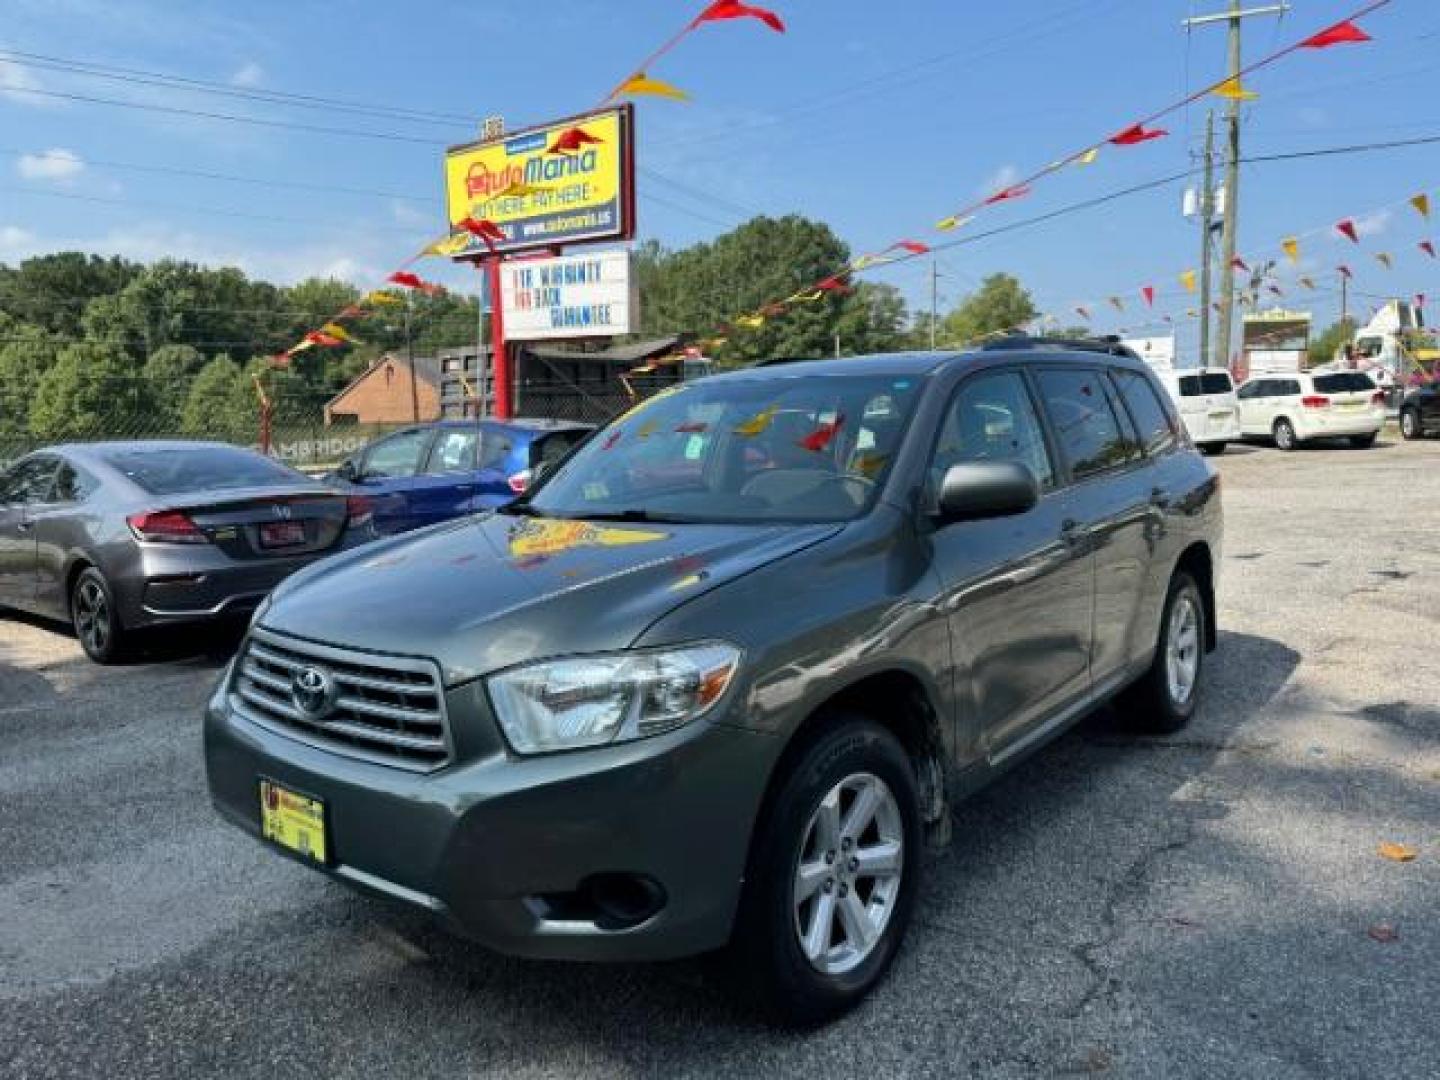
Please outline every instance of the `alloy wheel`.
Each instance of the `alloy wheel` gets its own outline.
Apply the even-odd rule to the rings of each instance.
[[[1189,592],[1182,592],[1176,598],[1171,611],[1166,639],[1166,665],[1167,685],[1171,699],[1177,706],[1186,704],[1194,692],[1199,667],[1200,647],[1200,615],[1195,599]]]
[[[819,803],[808,822],[794,872],[793,887],[794,928],[802,951],[814,969],[831,976],[853,970],[872,954],[890,922],[899,897],[904,858],[904,826],[899,806],[887,783],[871,773],[855,773],[836,783]]]
[[[81,582],[76,592],[74,607],[76,630],[87,651],[93,654],[103,653],[111,637],[111,619],[109,603],[101,584],[91,577]]]

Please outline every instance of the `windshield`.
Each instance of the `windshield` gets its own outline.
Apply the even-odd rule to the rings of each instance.
[[[236,489],[255,486],[292,485],[305,479],[302,475],[255,452],[235,447],[213,446],[182,447],[167,446],[162,448],[127,449],[106,452],[103,457],[106,462],[149,493],[159,495],[206,490]]]
[[[920,385],[919,378],[899,376],[800,375],[779,377],[769,373],[763,378],[706,380],[663,393],[642,403],[593,437],[527,503],[531,511],[558,517],[629,517],[704,522],[831,521],[852,519],[869,508],[898,448]]]

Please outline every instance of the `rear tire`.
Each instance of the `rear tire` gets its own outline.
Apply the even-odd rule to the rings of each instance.
[[[813,1025],[841,1014],[856,1005],[884,975],[895,956],[908,926],[919,884],[922,837],[915,780],[907,753],[890,732],[862,716],[838,714],[779,780],[767,812],[756,824],[745,886],[728,955],[732,972],[749,998],[769,1020],[785,1025]]]
[[[1225,442],[1198,443],[1199,450],[1206,456],[1219,456],[1225,452],[1227,445]]]
[[[121,623],[110,587],[101,572],[93,567],[87,567],[76,579],[72,586],[70,597],[71,621],[78,640],[86,654],[95,662],[104,665],[119,662],[126,654],[130,638]]]
[[[1410,408],[1402,411],[1400,418],[1400,432],[1403,439],[1407,440],[1416,440],[1422,437],[1423,433],[1419,415],[1416,409]]]
[[[1177,571],[1172,579],[1163,612],[1153,661],[1150,668],[1119,700],[1121,709],[1133,730],[1149,734],[1172,734],[1184,728],[1193,714],[1199,698],[1199,683],[1204,664],[1207,635],[1207,613],[1202,595],[1194,579],[1186,571]]]
[[[1299,447],[1300,443],[1293,426],[1289,420],[1282,417],[1274,422],[1272,433],[1276,447],[1282,451],[1288,452],[1293,451]]]
[[[1353,448],[1360,449],[1368,448],[1373,446],[1377,439],[1378,433],[1372,433],[1364,435],[1358,435],[1349,437],[1350,444]]]

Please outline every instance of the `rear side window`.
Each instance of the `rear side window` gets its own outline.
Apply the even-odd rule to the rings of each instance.
[[[1061,451],[1075,478],[1082,479],[1130,461],[1139,456],[1139,447],[1126,434],[1107,394],[1099,372],[1091,370],[1069,370],[1047,369],[1038,373],[1043,402],[1056,432]]]
[[[304,479],[303,475],[255,452],[235,447],[212,446],[186,447],[167,446],[162,448],[142,448],[108,451],[103,456],[104,461],[147,492],[163,495],[194,491],[235,489],[254,486],[289,485]]]
[[[503,430],[496,428],[486,428],[482,436],[478,468],[493,469],[501,467],[513,451],[514,445],[512,436]]]
[[[1054,487],[1054,471],[1050,462],[1039,420],[1022,376],[1014,371],[978,376],[965,382],[958,392],[940,433],[930,476],[933,491],[937,491],[945,473],[953,465],[976,461],[1014,461],[1027,465],[1043,489]]]
[[[1294,396],[1302,394],[1300,383],[1296,380],[1277,380],[1273,392],[1277,396]]]
[[[1314,376],[1313,380],[1316,391],[1324,394],[1348,392],[1372,392],[1377,388],[1368,375],[1360,372],[1342,372]]]
[[[575,446],[581,442],[588,436],[589,432],[584,430],[573,430],[554,433],[532,442],[530,452],[530,464],[532,468],[542,463],[552,465],[563,457]]]
[[[1116,370],[1112,373],[1126,407],[1135,423],[1142,446],[1148,454],[1160,453],[1175,447],[1177,437],[1170,415],[1149,380],[1142,375],[1124,370]]]
[[[56,477],[53,496],[55,502],[83,503],[98,486],[92,477],[68,463],[62,463]]]
[[[56,461],[52,458],[34,458],[17,465],[0,478],[0,504],[34,504],[47,501],[56,468]]]

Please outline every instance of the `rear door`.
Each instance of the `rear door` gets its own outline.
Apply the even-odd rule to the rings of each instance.
[[[404,532],[419,525],[411,500],[416,478],[432,440],[431,429],[413,428],[398,432],[374,443],[364,453],[354,482],[358,489],[372,499],[375,527],[382,534]]]
[[[78,548],[87,548],[98,518],[91,501],[99,490],[99,481],[71,461],[61,459],[51,490],[45,503],[34,508],[33,518],[36,547],[36,605],[42,610],[60,614],[68,612],[65,577],[69,556]]]
[[[25,459],[0,476],[0,602],[29,609],[35,605],[37,589],[37,544],[34,530],[36,509],[48,499],[59,460],[50,455],[36,455]]]
[[[1194,441],[1198,443],[1208,442],[1230,437],[1233,433],[1237,407],[1232,379],[1226,371],[1208,370],[1182,377],[1182,388],[1186,425]]]
[[[936,442],[926,483],[933,494],[950,466],[970,461],[1006,460],[1024,463],[1039,480],[1043,497],[1033,510],[1014,517],[949,524],[933,535],[935,567],[943,582],[943,606],[948,615],[957,668],[967,680],[960,692],[973,723],[963,740],[978,741],[980,750],[997,760],[1014,751],[1056,711],[1087,693],[1093,598],[1092,560],[1084,540],[1066,528],[1074,512],[1074,496],[1062,485],[1027,378],[1020,369],[1004,369],[974,374],[957,387]]]
[[[485,423],[482,428],[478,456],[474,501],[476,509],[491,509],[512,501],[518,493],[511,487],[510,479],[528,467],[524,456],[528,445],[525,432],[494,423]]]
[[[477,447],[480,441],[479,426],[468,425],[463,427],[447,427],[439,430],[429,448],[424,465],[414,480],[410,494],[410,509],[417,528],[455,518],[471,511],[479,480],[477,469]]]

